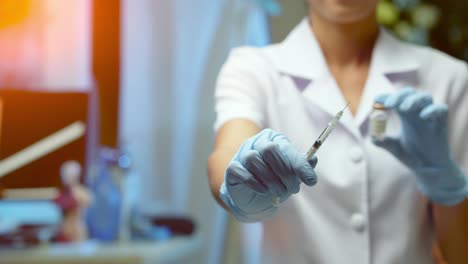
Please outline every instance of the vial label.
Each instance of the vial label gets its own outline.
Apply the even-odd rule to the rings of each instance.
[[[382,139],[385,137],[386,125],[386,120],[379,119],[375,119],[371,121],[370,131],[373,138]]]

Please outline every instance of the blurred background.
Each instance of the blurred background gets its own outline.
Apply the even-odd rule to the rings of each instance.
[[[247,251],[242,248],[254,249],[260,234],[256,225],[239,225],[213,202],[206,175],[206,162],[212,148],[214,136],[213,94],[216,77],[231,48],[242,45],[261,46],[280,41],[306,14],[305,1],[217,0],[181,1],[139,0],[0,0],[0,263],[146,263],[256,263],[255,250]],[[400,38],[421,45],[429,45],[468,61],[468,2],[451,0],[381,0],[377,15],[381,24]]]

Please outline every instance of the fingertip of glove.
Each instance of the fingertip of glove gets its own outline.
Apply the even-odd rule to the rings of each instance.
[[[371,140],[372,143],[378,146],[382,146],[380,145],[383,144],[384,139],[380,138],[372,137]]]
[[[316,184],[317,182],[317,176],[314,170],[311,168],[307,166],[304,166],[301,170],[300,174],[300,178],[303,183],[309,186],[312,186]]]
[[[448,114],[448,106],[444,104],[433,104],[422,110],[419,115],[420,118],[426,120],[430,119],[445,118]]]
[[[309,186],[313,186],[318,183],[316,182],[318,181],[316,176],[308,176],[310,177],[305,177],[303,182],[307,185]]]
[[[318,162],[318,158],[315,156],[312,157],[312,158],[308,160],[308,163],[313,167],[311,168],[315,168]]]
[[[374,101],[375,103],[384,104],[389,95],[390,94],[379,94],[381,95],[377,95],[374,99]]]
[[[385,108],[391,109],[396,107],[401,101],[402,98],[410,95],[414,93],[416,93],[415,92],[414,88],[410,87],[405,87],[396,92],[396,93],[391,95],[386,98],[384,104]]]

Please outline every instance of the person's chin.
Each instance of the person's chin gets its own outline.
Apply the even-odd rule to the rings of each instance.
[[[357,4],[356,2],[358,1],[354,0],[334,0],[335,4],[346,6],[353,6]]]
[[[362,11],[357,12],[354,10],[350,10],[345,8],[341,8],[336,10],[330,14],[328,14],[328,19],[336,23],[343,24],[350,24],[355,23],[366,20],[372,13],[370,14],[363,13]]]

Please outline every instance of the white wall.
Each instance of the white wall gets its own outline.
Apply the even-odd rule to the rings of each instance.
[[[283,12],[278,16],[271,17],[270,19],[271,38],[273,43],[279,42],[283,40],[295,25],[297,25],[302,18],[307,14],[307,8],[305,2],[308,0],[279,0],[283,8]]]
[[[44,21],[45,25],[44,38],[44,52],[43,77],[41,85],[51,90],[74,89],[81,90],[89,88],[93,84],[92,77],[92,4],[91,0],[40,0],[45,8]]]
[[[214,112],[213,101],[214,85],[217,74],[231,47],[247,44],[264,44],[267,40],[265,29],[266,21],[261,12],[253,6],[252,1],[242,0],[203,0],[195,1],[175,0],[171,1],[159,0],[123,0],[122,5],[122,42],[121,141],[129,147],[129,151],[135,162],[135,169],[141,177],[143,183],[140,189],[141,198],[140,207],[157,214],[182,214],[193,217],[197,225],[197,231],[204,238],[201,253],[194,258],[194,263],[217,263],[223,248],[223,234],[226,214],[215,204],[208,187],[206,172],[206,162],[213,145],[213,134]]]
[[[12,87],[33,88],[39,87],[50,90],[79,89],[87,88],[92,85],[91,64],[91,0],[42,0],[38,1],[32,1],[29,9],[24,10],[26,17],[16,23],[0,28],[0,64],[0,85]]]

